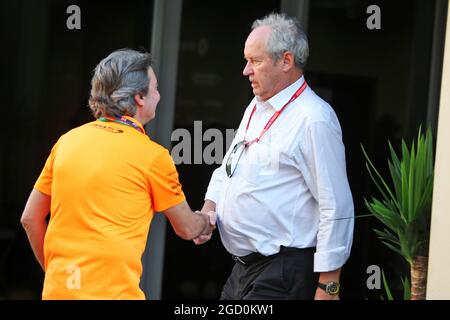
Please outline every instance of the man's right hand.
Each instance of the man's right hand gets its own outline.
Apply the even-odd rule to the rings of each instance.
[[[192,240],[201,235],[208,235],[212,233],[215,228],[215,213],[207,213],[212,210],[204,210],[199,214],[194,214],[185,200],[183,202],[165,210],[164,213],[169,220],[176,234],[185,240]]]
[[[217,220],[216,216],[216,212],[212,211],[210,211],[205,213],[199,212],[201,211],[196,211],[197,214],[201,214],[206,215],[209,217],[209,226],[212,228],[210,233],[204,234],[203,234],[194,239],[193,240],[196,245],[200,245],[205,243],[211,239],[213,231],[216,227],[216,220]]]

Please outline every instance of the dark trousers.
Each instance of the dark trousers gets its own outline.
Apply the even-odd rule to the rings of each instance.
[[[244,265],[238,261],[233,268],[232,272],[224,286],[221,296],[221,300],[256,300],[273,299],[275,300],[284,299],[313,300],[317,286],[318,274],[313,272],[313,260],[315,248],[308,248],[302,249],[281,247],[279,253]]]

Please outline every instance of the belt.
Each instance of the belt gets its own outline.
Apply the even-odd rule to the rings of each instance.
[[[280,251],[277,253],[272,255],[266,256],[263,255],[257,252],[255,252],[245,256],[240,256],[242,257],[232,255],[232,258],[234,261],[243,265],[249,265],[260,261],[267,260],[281,254],[290,253],[306,253],[310,252],[314,253],[317,249],[315,247],[303,248],[296,248],[290,247],[280,246]]]
[[[247,265],[258,261],[262,261],[263,260],[274,256],[275,255],[265,256],[257,252],[244,256],[240,257],[232,255],[232,257],[234,261],[243,265]]]

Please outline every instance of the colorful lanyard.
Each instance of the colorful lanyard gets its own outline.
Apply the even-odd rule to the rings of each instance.
[[[286,107],[303,93],[304,89],[305,90],[307,86],[306,80],[301,87],[297,90],[286,104],[278,111],[274,113],[265,126],[262,132],[259,137],[245,143],[246,148],[247,147],[256,142],[259,142],[264,134],[266,133],[275,121]],[[249,118],[244,137],[244,141],[247,134],[248,129],[252,118],[256,110],[256,104],[255,104]]]
[[[141,127],[132,121],[128,119],[124,116],[120,117],[104,117],[98,118],[99,121],[106,122],[112,122],[119,123],[125,125],[130,126],[142,133],[145,134],[145,130]]]

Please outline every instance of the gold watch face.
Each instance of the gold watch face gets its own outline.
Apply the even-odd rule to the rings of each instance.
[[[339,283],[335,282],[331,282],[327,284],[326,289],[326,293],[330,295],[335,295],[339,293],[339,287],[340,287]]]

